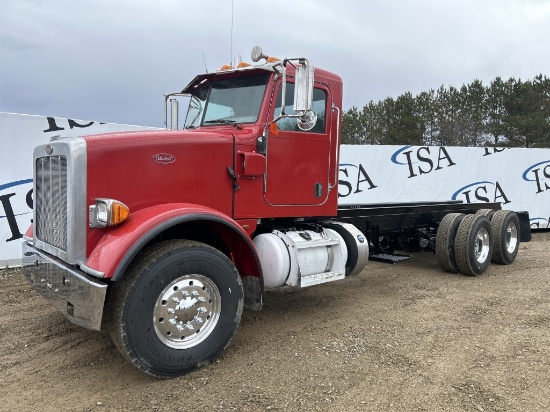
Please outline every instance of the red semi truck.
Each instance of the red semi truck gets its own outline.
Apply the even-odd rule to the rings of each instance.
[[[306,58],[275,59],[264,55],[260,48],[253,48],[252,59],[257,65],[244,64],[197,76],[181,92],[165,95],[165,125],[170,117],[171,130],[132,132],[54,139],[34,150],[34,216],[23,245],[23,272],[35,289],[73,323],[95,330],[108,329],[118,350],[140,370],[157,377],[175,377],[210,363],[227,347],[239,324],[243,307],[260,311],[265,290],[280,287],[304,287],[343,279],[361,273],[369,258],[395,261],[406,257],[392,253],[396,248],[433,251],[444,270],[480,276],[492,260],[505,265],[514,262],[520,241],[530,241],[529,218],[525,212],[502,211],[498,203],[466,204],[459,201],[338,206],[339,149],[342,112],[342,79],[334,73],[311,66]],[[189,99],[184,125],[178,128],[177,97],[186,95]]]

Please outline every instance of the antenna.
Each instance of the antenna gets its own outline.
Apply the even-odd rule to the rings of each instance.
[[[231,52],[229,63],[230,61],[230,66],[233,60],[232,54],[233,40],[233,32],[234,14],[234,9],[233,4],[234,6],[234,0],[232,0],[231,5],[231,25],[230,44],[230,54]]]
[[[204,52],[202,52],[203,59],[205,67],[205,72],[208,73],[208,70],[204,54]]]

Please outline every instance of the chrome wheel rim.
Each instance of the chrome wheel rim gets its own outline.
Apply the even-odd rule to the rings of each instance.
[[[195,346],[206,339],[213,331],[219,319],[221,311],[221,296],[218,288],[212,280],[202,275],[196,274],[181,276],[169,284],[160,294],[155,304],[153,314],[153,323],[157,337],[167,346],[177,349],[187,349]]]
[[[505,243],[507,252],[511,254],[512,253],[514,252],[517,246],[518,240],[518,230],[516,225],[512,222],[508,225],[508,226],[505,233]]]
[[[475,253],[476,259],[478,263],[482,263],[486,261],[488,257],[490,248],[489,235],[488,231],[484,227],[477,232],[475,243],[476,241]]]

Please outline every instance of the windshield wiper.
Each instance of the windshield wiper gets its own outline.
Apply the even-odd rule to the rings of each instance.
[[[238,123],[234,120],[224,119],[217,119],[213,120],[207,120],[202,123],[218,123],[233,124]]]
[[[241,129],[241,127],[235,120],[223,119],[216,119],[214,120],[208,120],[203,122],[203,124],[209,123],[211,124],[216,123],[225,124],[229,124],[233,125],[236,129]]]

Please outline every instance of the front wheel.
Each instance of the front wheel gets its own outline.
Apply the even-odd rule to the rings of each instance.
[[[207,364],[218,357],[228,345],[239,325],[243,306],[243,290],[240,277],[233,263],[221,252],[205,244],[184,240],[171,240],[154,245],[145,251],[142,255],[128,270],[123,280],[114,284],[108,305],[108,326],[113,341],[119,350],[128,360],[145,373],[156,377],[167,378],[184,374]]]

